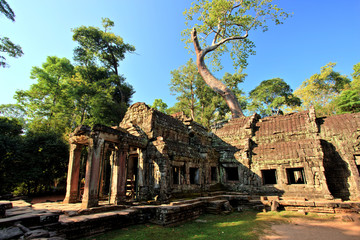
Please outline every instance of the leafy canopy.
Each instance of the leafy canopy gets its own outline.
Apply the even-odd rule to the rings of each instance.
[[[336,112],[339,113],[351,113],[360,112],[360,63],[356,63],[353,68],[354,72],[351,74],[353,79],[349,87],[341,92],[340,94],[334,101],[336,105]]]
[[[109,32],[114,25],[114,22],[107,18],[102,18],[103,31],[99,28],[91,26],[83,26],[73,29],[73,40],[77,42],[80,45],[74,51],[74,59],[79,62],[83,62],[95,64],[96,62],[118,75],[118,70],[119,62],[123,60],[126,52],[135,52],[135,47],[129,44],[124,43],[123,39],[111,32]]]
[[[224,120],[226,116],[230,113],[230,110],[223,98],[212,90],[204,81],[198,72],[197,67],[193,60],[191,58],[186,64],[170,72],[172,76],[170,87],[172,94],[176,95],[178,102],[172,107],[167,110],[168,113],[184,112],[186,115],[190,116],[197,122],[208,128],[215,121],[219,121]],[[222,80],[230,90],[231,89],[239,100],[242,108],[246,108],[244,92],[238,88],[238,85],[244,81],[246,74],[240,73],[232,74],[226,72]]]
[[[301,102],[299,98],[294,96],[290,87],[283,79],[277,78],[266,80],[262,81],[259,86],[258,86],[249,93],[249,98],[252,100],[249,106],[249,110],[254,112],[258,111],[263,116],[268,116],[273,114],[273,112],[279,112],[281,107],[288,106],[288,107],[295,106],[300,106]]]
[[[300,98],[303,103],[302,105],[302,109],[308,109],[313,105],[317,111],[319,115],[329,115],[334,113],[334,106],[332,101],[339,95],[341,91],[348,87],[350,80],[346,75],[342,75],[338,72],[336,72],[332,69],[337,65],[331,62],[326,65],[322,67],[320,72],[313,75],[308,79],[305,80],[301,85],[293,94]]]
[[[166,113],[168,106],[162,99],[155,99],[151,107],[161,112]]]
[[[24,54],[20,46],[15,44],[7,37],[1,37],[0,35],[0,53],[6,53],[11,57],[18,58],[16,57],[20,57]],[[6,1],[4,0],[0,0],[0,13],[5,15],[5,17],[6,17],[12,21],[15,21],[15,15],[13,11]],[[6,62],[6,57],[2,55],[0,55],[0,67],[7,67],[8,65]]]
[[[247,66],[247,56],[255,54],[254,50],[255,45],[251,40],[247,38],[249,31],[259,29],[263,31],[267,31],[269,26],[268,21],[273,21],[276,25],[281,23],[290,15],[276,5],[272,4],[272,0],[197,0],[192,3],[192,7],[185,11],[187,29],[182,32],[183,39],[191,49],[192,40],[190,38],[191,32],[194,26],[198,33],[200,43],[205,50],[207,48],[212,51],[209,57],[216,68],[221,68],[221,58],[223,54],[229,52],[234,64],[235,68]]]

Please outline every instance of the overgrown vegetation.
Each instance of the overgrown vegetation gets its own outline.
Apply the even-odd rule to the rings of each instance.
[[[68,146],[67,139],[70,132],[80,124],[91,125],[95,124],[114,125],[119,124],[131,102],[131,98],[134,93],[133,87],[125,81],[125,77],[119,73],[118,68],[126,53],[135,51],[135,47],[124,42],[121,37],[110,31],[115,23],[106,17],[102,21],[102,28],[83,26],[73,29],[73,39],[78,45],[74,50],[74,63],[67,59],[49,55],[41,66],[33,66],[29,77],[35,81],[28,90],[18,90],[14,97],[18,103],[0,105],[0,195],[12,192],[16,194],[37,194],[51,191],[60,185],[65,185],[68,157]],[[5,59],[0,55],[0,67]],[[3,48],[0,37],[0,53]],[[10,8],[4,13],[0,7],[1,12],[5,14],[11,10]],[[5,0],[0,6],[7,6]]]
[[[272,223],[277,222],[288,222],[290,218],[297,217],[315,219],[329,219],[333,216],[310,214],[306,216],[295,212],[274,212],[260,213],[253,211],[246,211],[242,212],[238,212],[227,215],[202,215],[199,219],[174,227],[164,227],[151,224],[137,225],[121,229],[97,236],[86,239],[100,240],[104,239],[125,240],[145,239],[150,240],[165,239],[169,240],[190,239],[212,239],[216,240],[221,239],[233,239],[252,240],[259,239],[259,236],[263,234],[265,230],[269,229]]]

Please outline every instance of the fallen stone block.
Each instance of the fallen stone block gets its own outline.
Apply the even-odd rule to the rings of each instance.
[[[24,234],[24,238],[27,239],[33,239],[44,238],[48,238],[50,235],[48,231],[43,229],[40,229],[36,230],[30,231]]]
[[[0,232],[0,240],[15,239],[16,239],[23,235],[24,234],[19,227],[8,227],[10,228],[1,229]]]

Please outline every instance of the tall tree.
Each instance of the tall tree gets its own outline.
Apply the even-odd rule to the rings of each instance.
[[[32,67],[30,78],[34,79],[36,83],[32,84],[29,90],[20,90],[16,92],[15,97],[21,107],[26,113],[27,119],[29,122],[29,127],[33,129],[41,129],[48,132],[51,129],[62,132],[66,129],[69,130],[73,108],[72,107],[72,99],[69,95],[69,80],[74,74],[74,67],[67,58],[47,57],[46,62],[42,64],[42,67]]]
[[[19,179],[18,171],[19,163],[21,160],[21,156],[22,152],[20,147],[22,143],[21,134],[23,133],[22,128],[19,122],[15,119],[11,119],[3,117],[0,117],[0,183],[0,194],[7,193],[11,192],[16,185]]]
[[[278,78],[272,78],[274,79],[265,80],[260,83],[256,88],[250,91],[249,96],[251,102],[249,105],[248,110],[256,112],[260,112],[261,116],[268,116],[277,113],[282,112],[281,108],[285,106],[292,107],[301,105],[301,100],[293,95],[292,90],[288,84],[282,79]]]
[[[172,107],[168,109],[169,114],[181,111],[190,116],[194,120],[209,128],[212,122],[216,120],[223,120],[229,111],[230,111],[225,101],[208,86],[203,80],[200,74],[198,73],[196,65],[191,58],[186,64],[171,72],[172,76],[170,87],[171,90],[177,97],[178,102]],[[241,106],[245,107],[243,93],[238,87],[239,83],[243,82],[246,75],[241,73],[233,74],[225,73],[225,74],[222,80],[231,91],[241,100]]]
[[[124,59],[127,52],[131,53],[135,51],[135,47],[129,44],[125,43],[121,37],[109,31],[114,26],[114,22],[105,17],[102,21],[103,29],[90,26],[89,27],[83,26],[73,29],[73,38],[79,45],[74,51],[74,59],[79,65],[77,68],[78,73],[76,82],[74,82],[77,87],[74,91],[81,99],[82,105],[81,109],[82,113],[80,123],[83,123],[85,113],[90,114],[96,123],[109,124],[118,124],[124,115],[127,108],[130,104],[131,98],[135,91],[131,85],[125,82],[125,78],[118,72],[119,63]],[[86,86],[90,86],[85,92],[83,89],[84,84],[77,84],[80,82],[86,82]],[[89,96],[97,101],[89,101]]]
[[[334,100],[336,107],[336,113],[349,113],[360,112],[360,63],[356,63],[353,68],[354,72],[350,75],[352,75],[352,80],[349,87],[343,90],[338,97]]]
[[[212,89],[223,97],[232,113],[233,118],[243,116],[241,107],[234,93],[223,83],[214,77],[205,64],[205,57],[208,56],[212,59],[212,63],[216,66],[221,66],[220,62],[220,58],[224,53],[229,52],[234,62],[234,67],[246,67],[248,55],[255,53],[253,49],[255,45],[248,37],[250,31],[260,28],[264,31],[268,30],[267,20],[272,20],[277,24],[282,23],[282,20],[287,18],[288,14],[281,9],[271,3],[273,0],[251,0],[247,1],[241,0],[199,0],[192,3],[192,7],[185,11],[186,19],[186,23],[189,28],[183,31],[183,35],[187,36],[191,35],[191,39],[185,38],[187,43],[193,43],[197,59],[196,63],[200,74],[204,80]],[[194,27],[189,25],[191,21],[196,21]]]
[[[298,89],[295,90],[294,95],[300,98],[303,103],[301,109],[307,109],[311,106],[315,107],[319,115],[329,115],[335,113],[335,106],[333,101],[340,93],[344,89],[349,85],[350,79],[346,76],[334,71],[333,68],[337,65],[331,62],[326,65],[322,67],[320,72],[313,75],[308,79],[305,80]]]
[[[120,60],[121,62],[125,57],[126,52],[130,53],[135,51],[135,47],[129,44],[125,43],[121,37],[109,31],[114,27],[114,22],[107,18],[103,18],[102,21],[103,30],[96,27],[88,26],[90,27],[83,26],[73,29],[73,40],[77,42],[80,45],[74,51],[74,59],[82,65],[85,66],[96,65],[97,62],[106,69],[113,73],[114,77],[118,79],[118,86],[117,90],[120,95],[120,99],[123,103],[126,97],[122,91],[121,86],[124,80],[124,78],[120,76],[118,70]]]
[[[6,53],[11,57],[20,57],[24,54],[20,46],[15,44],[7,37],[1,37],[0,35],[0,52],[2,53]],[[0,3],[0,13],[4,14],[6,17],[12,21],[15,21],[15,15],[13,11],[6,1],[5,0],[1,0]],[[6,58],[2,55],[0,55],[0,65],[1,67],[5,67],[7,66],[6,62]]]
[[[182,66],[175,70],[171,71],[172,79],[171,78],[170,89],[172,93],[178,94],[177,99],[180,103],[181,102],[186,105],[186,109],[190,110],[190,114],[191,118],[195,120],[195,105],[197,101],[195,95],[196,82],[200,80],[201,76],[197,73],[196,66],[191,58],[186,64],[186,65]]]

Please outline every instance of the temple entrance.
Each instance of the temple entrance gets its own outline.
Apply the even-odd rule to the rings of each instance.
[[[126,199],[129,200],[134,200],[137,198],[138,184],[137,185],[138,177],[138,156],[136,155],[130,155],[128,160],[127,169],[126,188]]]
[[[80,164],[79,177],[78,182],[79,180],[78,187],[78,201],[81,202],[83,197],[84,192],[85,182],[86,167],[88,156],[88,147],[85,145],[83,145],[81,149]]]
[[[99,194],[99,200],[108,200],[109,196],[110,189],[111,169],[111,152],[109,148],[108,151],[104,151],[104,156],[101,163],[100,168],[100,175]]]

